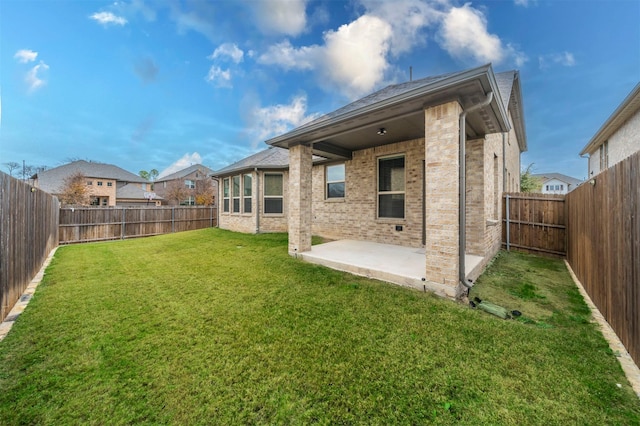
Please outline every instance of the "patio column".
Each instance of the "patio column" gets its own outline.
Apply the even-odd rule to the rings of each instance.
[[[459,252],[458,248],[459,226],[459,115],[463,111],[458,102],[455,101],[425,109],[425,172],[426,224],[426,238],[425,242],[426,262],[425,279],[437,291],[443,292],[450,297],[458,296],[459,272]]]
[[[312,214],[311,210],[312,192],[312,151],[311,147],[302,145],[297,145],[289,148],[289,189],[288,194],[289,198],[288,211],[288,236],[289,238],[288,249],[290,255],[294,256],[299,253],[311,250],[311,220]]]

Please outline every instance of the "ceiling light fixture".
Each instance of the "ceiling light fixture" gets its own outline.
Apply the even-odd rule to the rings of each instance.
[[[377,132],[378,135],[385,135],[387,132],[386,128],[380,128]]]

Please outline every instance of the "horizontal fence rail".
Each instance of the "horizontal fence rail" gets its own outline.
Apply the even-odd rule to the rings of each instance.
[[[640,365],[640,152],[637,153],[597,175],[567,195],[568,215],[568,242],[567,259],[572,269],[597,307],[614,330],[636,363]]]
[[[212,206],[184,206],[166,207],[158,206],[154,207],[67,207],[60,209],[59,238],[60,244],[78,243],[142,237],[213,227],[217,226],[217,208]]]
[[[0,172],[0,321],[4,320],[31,281],[36,275],[49,254],[58,244],[58,225],[59,203],[56,198],[19,180]]]
[[[503,198],[503,217],[502,238],[503,246],[508,249],[513,248],[522,251],[533,253],[564,257],[566,253],[566,217],[565,195],[559,195],[520,193],[504,193]]]

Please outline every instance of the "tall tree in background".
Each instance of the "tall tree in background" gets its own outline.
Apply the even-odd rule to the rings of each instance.
[[[194,193],[195,197],[195,204],[209,206],[214,204],[214,198],[213,183],[212,179],[205,174],[205,178],[198,180],[196,180]]]
[[[520,190],[525,193],[538,192],[541,190],[542,185],[542,181],[538,178],[533,176],[531,170],[534,163],[530,163],[524,171],[521,172],[520,179]]]
[[[159,174],[158,170],[154,169],[152,169],[149,171],[143,170],[139,171],[139,176],[150,181],[151,181],[151,189],[153,190],[154,186],[154,182],[156,178],[157,178]]]
[[[63,181],[63,187],[60,196],[60,200],[62,204],[71,205],[90,205],[90,194],[89,194],[86,182],[87,180],[85,175],[80,172],[76,173],[66,177]]]
[[[20,164],[17,162],[6,162],[8,163],[4,163],[8,170],[9,170],[10,176],[12,176],[12,172],[20,167]]]

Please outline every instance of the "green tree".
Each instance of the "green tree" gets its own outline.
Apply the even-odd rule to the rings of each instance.
[[[520,180],[520,191],[525,193],[540,192],[542,185],[542,181],[540,178],[533,176],[532,172],[533,162],[526,167],[525,171],[521,171]]]
[[[151,181],[151,188],[153,191],[154,185],[153,181],[154,182],[157,177],[158,177],[159,173],[157,169],[152,169],[149,171],[143,170],[139,171],[139,176],[140,176],[145,179]]]

